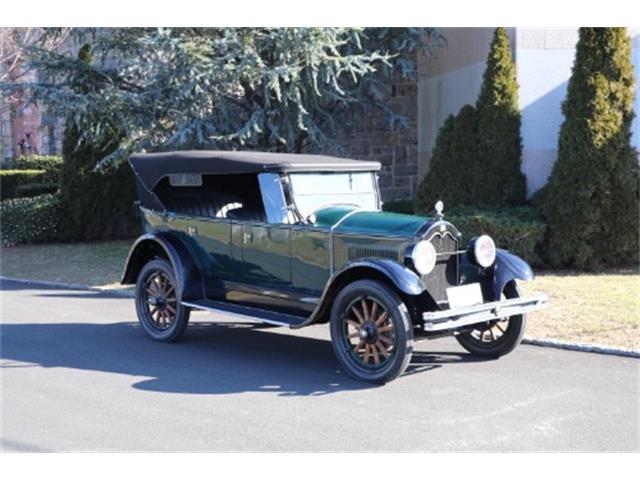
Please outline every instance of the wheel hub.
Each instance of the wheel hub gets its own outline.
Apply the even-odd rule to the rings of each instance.
[[[163,296],[154,296],[149,299],[149,303],[153,306],[155,306],[161,309],[165,308],[167,304],[167,299]]]
[[[368,343],[375,343],[378,336],[377,329],[374,323],[368,322],[360,328],[359,333],[360,338]]]

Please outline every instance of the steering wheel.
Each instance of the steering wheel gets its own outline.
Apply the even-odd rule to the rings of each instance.
[[[342,202],[327,202],[317,206],[307,215],[305,219],[306,223],[315,223],[310,219],[315,216],[316,212],[324,208],[332,206],[352,206],[360,209],[360,205],[354,203]]]

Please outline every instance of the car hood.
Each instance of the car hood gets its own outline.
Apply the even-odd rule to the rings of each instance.
[[[342,233],[370,235],[382,235],[396,237],[414,237],[424,225],[434,221],[427,217],[378,211],[355,210],[351,207],[328,207],[316,212],[316,220],[315,225],[323,227],[334,227],[334,233]]]

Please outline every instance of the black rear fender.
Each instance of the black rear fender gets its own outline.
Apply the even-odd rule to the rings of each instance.
[[[138,238],[130,250],[125,266],[121,282],[123,284],[135,284],[140,271],[146,263],[157,258],[162,258],[170,262],[176,276],[179,298],[184,301],[200,300],[204,298],[203,276],[194,256],[186,243],[175,232],[153,232],[145,234]]]

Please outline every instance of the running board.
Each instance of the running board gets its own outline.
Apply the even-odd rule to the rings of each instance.
[[[282,313],[220,301],[208,300],[193,302],[180,302],[185,306],[214,313],[220,313],[243,320],[253,322],[273,324],[273,325],[294,327],[305,322],[308,318]]]

